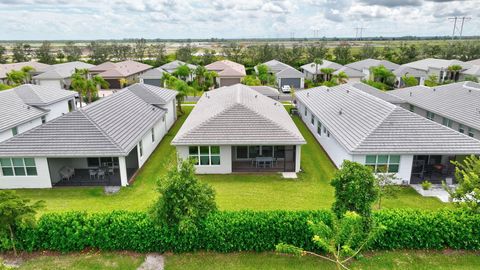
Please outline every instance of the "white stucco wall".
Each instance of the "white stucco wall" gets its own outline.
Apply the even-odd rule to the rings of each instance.
[[[18,134],[20,134],[31,129],[36,127],[42,124],[41,118],[40,117],[31,121],[18,125],[17,128]],[[9,129],[2,132],[0,132],[0,142],[4,141],[12,137],[13,137],[12,129]]]
[[[311,111],[307,111],[307,116],[305,116],[304,109],[304,105],[298,102],[297,106],[298,106],[301,118],[305,124],[312,133],[316,139],[327,153],[336,166],[340,167],[344,160],[352,160],[352,156],[342,147],[334,137],[331,133],[329,138],[326,133],[323,132],[323,126],[322,129],[322,135],[320,136],[317,132],[317,123],[318,117],[315,121],[313,126],[311,123]]]
[[[161,106],[162,108],[167,110],[166,119],[166,125],[168,131],[173,125],[176,120],[177,115],[176,112],[176,99],[173,99],[172,101],[165,105]]]
[[[46,118],[47,122],[52,120],[65,114],[69,112],[69,109],[68,104],[69,100],[65,100],[43,107],[41,107],[45,109],[50,111],[48,113],[46,116]],[[71,104],[75,104],[74,100]]]
[[[195,166],[197,174],[227,174],[232,173],[232,146],[220,146],[220,165],[216,165],[204,166],[199,165]],[[184,160],[188,159],[189,153],[189,146],[177,146],[177,156],[179,160]]]
[[[30,188],[50,188],[52,187],[48,165],[47,158],[41,157],[37,157],[39,158],[35,158],[35,162],[38,176],[4,176],[0,170],[0,189],[7,189]]]
[[[137,145],[137,151],[139,166],[140,169],[143,165],[156,148],[165,135],[167,131],[167,120],[163,121],[161,119],[153,126],[155,137],[155,141],[152,142],[152,133],[150,129],[146,132],[142,138],[143,151],[143,155],[141,157],[140,154],[139,145]],[[172,113],[168,112],[166,118]]]

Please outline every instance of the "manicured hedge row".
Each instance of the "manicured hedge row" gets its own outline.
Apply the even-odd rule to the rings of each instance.
[[[38,250],[77,251],[87,248],[98,248],[104,250],[129,250],[143,252],[156,252],[171,251],[180,252],[200,250],[208,250],[222,252],[245,251],[266,251],[273,250],[275,245],[281,242],[289,243],[309,249],[314,248],[310,240],[312,236],[308,229],[307,220],[331,222],[331,213],[327,211],[298,211],[294,212],[282,211],[256,212],[249,211],[233,212],[217,212],[209,216],[199,230],[182,233],[175,232],[169,228],[155,226],[147,214],[140,212],[118,212],[90,214],[76,212],[57,214],[46,214],[41,217],[36,227],[20,229],[17,236],[19,248],[29,251]],[[480,216],[452,210],[441,210],[433,212],[397,209],[379,211],[374,214],[374,219],[388,228],[385,234],[375,242],[373,248],[380,249],[440,249],[444,248],[463,249],[480,249]],[[0,241],[0,249],[9,248],[6,236],[1,236]]]

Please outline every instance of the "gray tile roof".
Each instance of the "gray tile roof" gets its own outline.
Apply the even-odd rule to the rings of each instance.
[[[132,91],[125,89],[76,111],[65,115],[38,127],[0,143],[0,156],[19,156],[64,157],[113,156],[125,156],[133,149],[144,134],[160,119],[166,114],[165,110],[146,102]]]
[[[168,72],[171,72],[178,68],[179,66],[186,65],[191,69],[196,69],[197,66],[195,65],[190,64],[179,60],[175,60],[173,61],[168,63],[161,66],[159,67]]]
[[[480,84],[469,82],[459,82],[435,87],[417,86],[389,91],[389,93],[405,100],[412,105],[419,107],[432,112],[440,116],[446,117],[450,119],[473,128],[480,130]]]
[[[275,74],[275,77],[278,78],[304,78],[305,76],[303,73],[292,67],[288,67]]]
[[[440,69],[446,69],[450,66],[455,65],[459,65],[466,69],[470,68],[472,65],[468,63],[457,60],[450,60],[431,58],[428,58],[416,61],[405,64],[403,65],[408,66],[417,69],[427,71],[431,68]]]
[[[480,66],[480,57],[479,59],[476,59],[466,62],[472,65],[476,65]]]
[[[342,68],[343,66],[337,63],[326,60],[323,60],[323,64],[319,65],[316,71],[315,63],[311,62],[313,63],[306,64],[300,67],[302,69],[312,74],[315,74],[318,70],[318,74],[322,74],[321,69],[326,68],[331,68],[335,70],[338,70]]]
[[[139,97],[143,99],[146,102],[153,105],[164,105],[168,103],[177,96],[177,91],[150,85],[137,83],[125,88],[135,93]]]
[[[264,63],[263,64],[267,66],[272,73],[276,73],[281,71],[291,66],[288,65],[284,63],[274,59],[275,60],[271,60]],[[255,66],[255,70],[257,67],[258,66]]]
[[[361,71],[364,69],[368,69],[372,67],[382,66],[381,65],[390,70],[394,70],[399,67],[399,65],[394,63],[387,60],[368,59],[364,59],[364,60],[359,61],[348,64],[345,66]]]
[[[229,145],[274,144],[287,145],[304,144],[305,140],[281,103],[257,93],[247,86],[238,84],[232,86],[219,88],[205,93],[198,102],[173,140],[172,145]]]
[[[32,61],[28,62],[24,62],[5,64],[0,64],[0,78],[5,78],[7,73],[11,72],[13,70],[21,70],[23,67],[28,66],[33,67],[35,70],[34,74],[35,73],[41,73],[46,71],[51,67],[50,65]]]
[[[355,82],[357,83],[352,83],[351,85],[356,88],[371,95],[375,96],[381,99],[394,104],[400,104],[407,103],[406,101],[396,96],[390,94],[386,91],[383,91],[361,82]]]
[[[473,65],[472,67],[462,72],[464,74],[475,76],[480,76],[480,65]]]
[[[400,77],[407,75],[409,76],[418,77],[427,77],[427,72],[424,70],[413,68],[406,65],[401,65],[401,66],[394,70],[393,72],[395,76]]]
[[[139,77],[145,79],[159,79],[163,78],[163,75],[166,71],[159,67],[157,68],[151,69],[140,75]]]
[[[0,131],[3,131],[33,120],[47,114],[48,112],[40,107],[45,106],[67,99],[73,98],[76,94],[76,92],[64,90],[59,88],[54,88],[28,84],[26,85],[22,85],[12,89],[0,91]]]
[[[35,79],[60,79],[69,78],[74,73],[76,69],[88,69],[94,67],[94,65],[78,61],[73,61],[75,62],[70,62],[53,65],[49,67],[48,67],[46,71],[40,74],[33,77]]]
[[[280,95],[279,91],[275,88],[268,86],[249,86],[250,88],[263,95],[268,96],[276,96]]]
[[[296,92],[297,98],[301,103],[305,104],[330,132],[333,137],[351,154],[374,154],[378,153],[405,154],[480,154],[480,142],[467,136],[399,107],[345,84],[330,88],[319,87]]]
[[[361,78],[365,77],[365,73],[364,75],[363,72],[356,70],[345,66],[333,72],[332,74],[337,75],[341,72],[343,72],[350,78]]]

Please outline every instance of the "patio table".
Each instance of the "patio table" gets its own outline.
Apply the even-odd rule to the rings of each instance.
[[[273,162],[273,157],[256,157],[255,159],[256,163],[256,167],[259,167],[260,164],[263,163],[263,167],[265,168],[267,163],[270,163],[270,166]]]

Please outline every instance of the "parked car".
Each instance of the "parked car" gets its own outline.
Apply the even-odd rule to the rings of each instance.
[[[281,91],[284,93],[290,93],[291,91],[291,87],[289,85],[285,85],[281,87]]]

